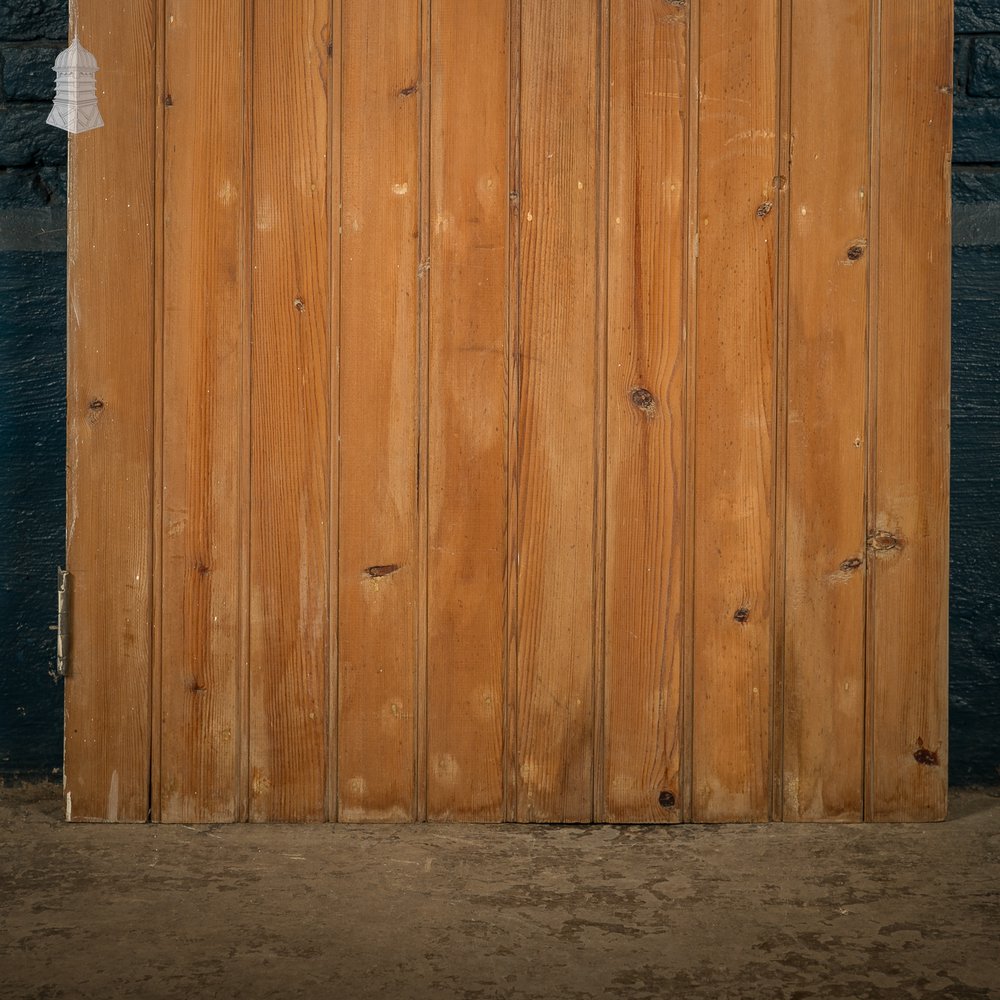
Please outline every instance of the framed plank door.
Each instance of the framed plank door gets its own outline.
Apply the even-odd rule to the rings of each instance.
[[[96,56],[104,127],[70,141],[68,549],[72,628],[66,689],[65,811],[72,820],[195,822],[272,821],[690,822],[942,819],[947,797],[947,539],[951,5],[945,0],[771,0],[736,6],[718,0],[138,0],[125,6],[78,0],[72,29]]]

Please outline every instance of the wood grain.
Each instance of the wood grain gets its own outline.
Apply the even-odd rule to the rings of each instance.
[[[240,584],[245,545],[241,468],[244,464],[243,375],[248,340],[243,321],[245,232],[243,3],[233,0],[208,5],[182,0],[170,0],[166,7],[166,89],[164,188],[162,527],[161,807],[163,821],[213,822],[234,820],[240,811],[243,647],[241,642],[244,599]]]
[[[390,5],[344,0],[342,7],[342,227],[340,293],[340,402],[341,456],[339,592],[339,813],[341,820],[409,820],[415,817],[416,610],[419,561],[417,538],[418,317],[417,304],[420,175],[421,9],[417,0]]]
[[[608,233],[607,587],[605,620],[605,818],[612,822],[662,822],[680,819],[681,681],[683,575],[681,565],[684,524],[683,427],[684,350],[683,329],[685,225],[685,114],[687,102],[686,16],[681,12],[666,17],[660,0],[614,0],[611,7],[610,110]]]
[[[435,0],[432,11],[432,84],[431,133],[429,424],[428,638],[428,814],[430,819],[497,821],[502,818],[503,794],[506,521],[507,403],[506,297],[508,188],[507,142],[508,96],[507,5],[493,0]]]
[[[874,471],[870,509],[869,686],[866,818],[881,821],[937,820],[945,817],[947,790],[947,735],[950,238],[951,4],[945,0],[921,0],[908,4],[883,4],[881,15],[879,90],[878,198],[875,323]]]
[[[589,821],[592,817],[594,673],[593,640],[594,594],[596,326],[596,71],[597,13],[569,0],[524,0],[521,13],[520,152],[521,161],[518,513],[517,714],[517,819],[524,821]]]
[[[255,0],[254,11],[253,127],[256,140],[253,161],[253,289],[250,636],[250,817],[255,820],[292,821],[321,820],[325,817],[328,562],[330,312],[327,167],[329,4],[324,0]]]
[[[770,715],[772,614],[771,555],[775,537],[773,517],[775,280],[776,220],[775,202],[778,10],[776,1],[737,6],[718,0],[700,3],[698,257],[694,420],[694,486],[692,810],[695,821],[767,820],[770,794]]]
[[[789,820],[861,819],[864,728],[865,526],[868,273],[870,0],[852,0],[837,5],[795,4],[791,13],[791,140],[788,309],[786,510],[785,547],[783,814]]]
[[[67,447],[67,565],[72,575],[70,672],[66,679],[64,788],[67,820],[145,821],[149,811],[151,614],[153,597],[151,551],[153,372],[154,91],[155,81],[153,2],[141,0],[126,7],[90,2],[79,3],[72,29],[98,60],[97,91],[105,127],[70,138],[69,145],[68,316]]]
[[[66,692],[66,808],[74,820],[595,821],[924,820],[944,817],[946,793],[950,7],[946,0],[673,4],[650,0],[405,0],[389,5],[356,0],[138,0],[126,10],[85,2],[73,25],[98,58],[104,129],[71,139],[67,531],[75,632]]]

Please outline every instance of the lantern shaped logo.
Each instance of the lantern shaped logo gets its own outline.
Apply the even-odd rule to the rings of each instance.
[[[52,110],[47,119],[47,123],[70,133],[79,133],[101,127],[104,123],[97,105],[95,77],[98,67],[95,57],[74,38],[72,44],[57,56],[54,67],[56,75],[56,93]]]

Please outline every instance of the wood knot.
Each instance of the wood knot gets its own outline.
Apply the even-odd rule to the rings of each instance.
[[[848,260],[852,261],[858,261],[864,256],[866,249],[865,243],[861,242],[857,242],[849,247],[846,255]]]
[[[676,803],[676,799],[674,793],[668,790],[661,790],[658,797],[658,802],[660,806],[666,809],[673,808]]]
[[[387,564],[383,565],[375,565],[367,567],[364,572],[367,577],[375,579],[390,575],[398,571],[401,567],[397,564]]]
[[[194,569],[199,576],[207,576],[210,572],[209,566],[203,561],[199,559],[195,563]]]
[[[88,404],[88,408],[89,412],[87,418],[90,423],[95,423],[101,416],[105,408],[105,404],[103,400],[99,398],[93,398]]]
[[[859,568],[862,564],[862,559],[858,557],[852,557],[844,560],[840,565],[840,569],[845,572],[850,572]]]
[[[403,97],[407,97],[416,94],[419,88],[418,82],[414,82],[398,91],[398,96]]]
[[[763,219],[770,214],[773,208],[773,203],[769,201],[766,201],[757,207],[756,214],[757,218]]]
[[[293,301],[294,308],[300,312],[304,312],[305,308],[305,303],[300,297],[296,297]]]
[[[169,108],[173,106],[172,96],[169,93],[165,95],[164,102],[164,106]]]
[[[656,400],[652,393],[647,389],[640,387],[635,387],[630,390],[630,399],[634,406],[641,411],[648,417],[654,417],[656,409]]]
[[[913,757],[916,762],[923,766],[938,767],[940,764],[938,753],[929,749],[924,746],[922,739],[917,738],[917,750],[913,753]]]
[[[750,617],[750,609],[746,607],[740,607],[734,614],[734,620],[740,623],[746,623]]]
[[[883,530],[877,530],[869,535],[867,539],[867,545],[873,552],[880,553],[902,548],[902,543],[900,539],[890,532]]]

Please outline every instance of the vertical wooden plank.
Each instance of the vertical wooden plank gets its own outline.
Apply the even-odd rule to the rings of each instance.
[[[518,550],[517,731],[518,762],[517,819],[524,821],[588,821],[592,818],[594,661],[593,648],[594,581],[596,330],[596,94],[597,6],[564,0],[523,0],[521,50],[520,373],[518,483]]]
[[[700,5],[700,65],[698,239],[698,281],[696,310],[695,481],[693,600],[692,808],[695,821],[762,820],[768,818],[770,791],[770,710],[772,606],[774,375],[776,218],[773,181],[777,162],[776,129],[778,34],[778,4],[774,1],[734,6],[722,0],[704,0]]]
[[[864,725],[865,438],[867,374],[869,147],[870,0],[850,0],[836,6],[794,3],[791,14],[791,139],[794,151],[790,172],[787,391],[786,583],[784,629],[783,815],[786,820],[861,820]]]
[[[327,624],[329,649],[326,700],[327,721],[326,744],[326,817],[335,822],[339,817],[338,789],[339,785],[338,757],[339,713],[339,538],[340,448],[340,384],[339,379],[340,327],[341,178],[341,96],[343,53],[342,28],[342,0],[330,0],[330,51],[332,63],[328,70],[327,145],[327,212],[328,216],[327,257],[330,337],[328,353],[329,428],[328,432],[328,509],[329,513],[327,563],[328,596],[327,603]]]
[[[918,0],[908,4],[881,4],[878,106],[879,124],[876,156],[879,190],[876,250],[874,449],[874,477],[869,526],[869,746],[866,818],[884,821],[938,820],[945,816],[947,789],[947,647],[950,240],[951,4],[945,0]]]
[[[507,341],[507,501],[505,581],[506,589],[505,628],[504,755],[503,820],[509,822],[517,819],[518,750],[517,737],[518,559],[518,499],[520,396],[520,279],[521,269],[520,224],[522,180],[520,158],[522,11],[522,0],[508,0],[508,41],[509,53],[507,161],[509,180],[509,207],[507,223],[507,304],[508,318]]]
[[[687,103],[686,10],[666,8],[660,0],[613,0],[611,11],[608,328],[607,533],[605,819],[614,822],[660,822],[680,819],[682,546],[684,526],[683,427],[684,349],[683,338],[686,128],[684,118]]]
[[[242,651],[241,577],[245,499],[240,488],[243,459],[243,385],[246,339],[243,327],[244,265],[244,52],[242,0],[227,0],[209,5],[183,0],[169,0],[166,9],[166,96],[164,181],[163,460],[161,755],[160,770],[162,818],[166,821],[201,822],[234,820],[240,812]]]
[[[87,2],[75,5],[73,31],[98,60],[97,91],[105,127],[70,138],[68,238],[67,565],[72,575],[73,643],[65,693],[65,799],[67,820],[145,821],[149,810],[151,613],[152,609],[151,546],[153,375],[154,89],[154,3],[141,0],[126,6]]]
[[[254,139],[252,172],[253,214],[252,479],[250,621],[250,813],[252,820],[319,821],[325,816],[327,612],[328,581],[329,391],[329,291],[327,193],[327,80],[331,62],[328,0],[256,0],[254,6],[252,111]]]
[[[419,0],[390,5],[344,0],[342,7],[342,223],[340,305],[340,424],[341,430],[339,611],[339,815],[344,820],[408,820],[414,818],[416,614],[418,572],[417,527],[417,284],[418,280],[421,11]]]
[[[432,11],[431,191],[429,405],[428,683],[428,814],[431,819],[497,821],[502,818],[505,627],[507,386],[506,309],[508,187],[507,143],[508,97],[507,4],[490,0],[435,0]]]

